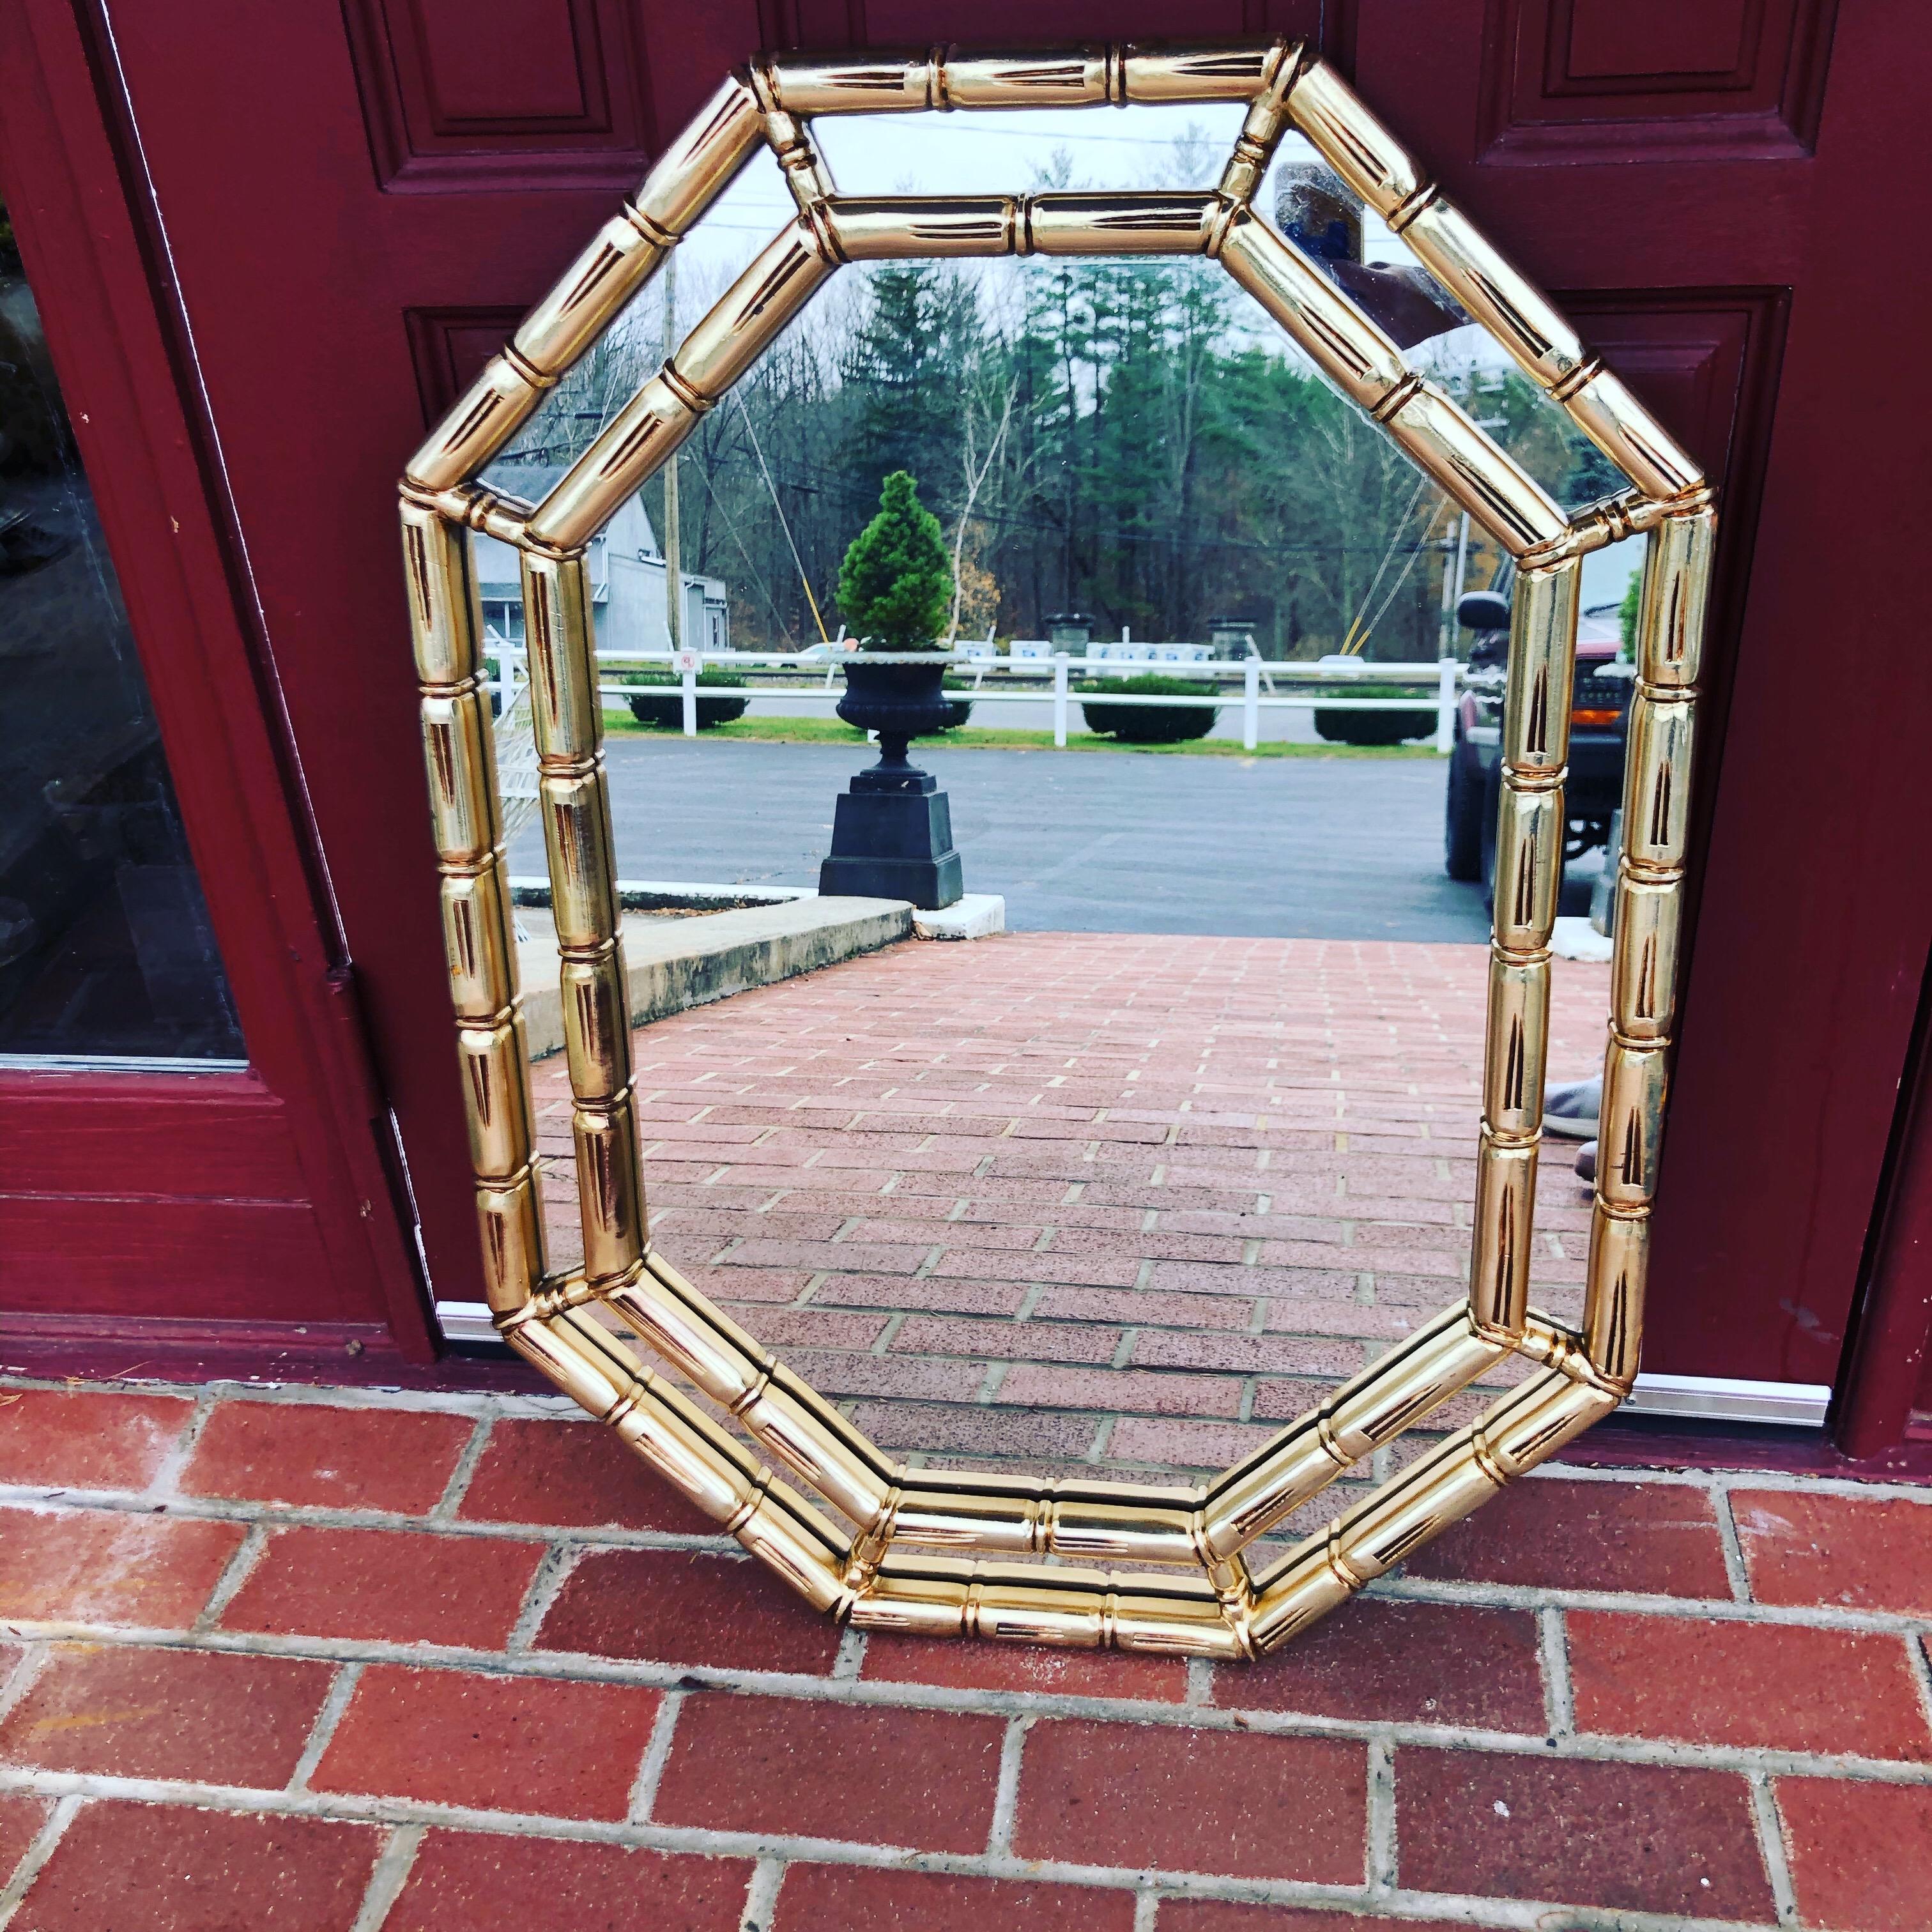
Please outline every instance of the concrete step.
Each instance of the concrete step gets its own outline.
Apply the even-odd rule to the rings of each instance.
[[[623,946],[632,1022],[638,1024],[843,961],[912,936],[913,908],[898,901],[813,895],[684,917],[658,917],[626,913],[622,920]],[[545,908],[526,905],[518,915],[529,937],[518,944],[518,961],[530,1054],[537,1059],[561,1050],[564,1042],[555,934]]]

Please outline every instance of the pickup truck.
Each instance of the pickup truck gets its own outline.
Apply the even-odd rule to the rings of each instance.
[[[1500,771],[1499,754],[1513,572],[1507,566],[1495,587],[1464,595],[1456,606],[1459,623],[1476,634],[1455,718],[1445,798],[1444,866],[1451,879],[1482,884],[1486,896],[1493,892]],[[1592,610],[1580,620],[1565,798],[1565,864],[1606,843],[1611,815],[1622,803],[1624,761],[1635,667],[1619,660],[1620,632],[1615,607]]]

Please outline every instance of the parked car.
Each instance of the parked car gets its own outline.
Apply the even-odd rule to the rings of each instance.
[[[1499,758],[1513,572],[1507,566],[1494,587],[1466,594],[1457,604],[1458,622],[1476,636],[1467,662],[1466,686],[1457,703],[1445,798],[1444,866],[1450,878],[1483,884],[1486,895],[1493,892],[1500,774]],[[1564,858],[1566,864],[1607,843],[1611,814],[1621,804],[1629,708],[1634,686],[1634,667],[1619,661],[1620,631],[1615,610],[1590,612],[1580,623],[1565,795],[1566,825]]]
[[[778,668],[783,669],[822,668],[841,657],[856,646],[842,638],[838,640],[816,642],[783,658]]]

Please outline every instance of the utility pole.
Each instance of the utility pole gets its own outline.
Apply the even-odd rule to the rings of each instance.
[[[669,647],[674,654],[683,647],[683,599],[677,454],[674,451],[664,466],[664,527],[662,538],[665,566],[666,613]],[[676,250],[672,249],[663,270],[664,302],[663,358],[668,364],[678,345],[676,292]]]

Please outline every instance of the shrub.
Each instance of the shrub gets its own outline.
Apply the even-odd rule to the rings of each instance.
[[[636,721],[644,725],[681,730],[682,726],[682,674],[668,669],[652,668],[625,674],[619,681],[627,687],[646,687],[628,698],[628,706]],[[747,680],[740,674],[720,668],[705,668],[698,672],[697,725],[700,730],[709,729],[742,718],[748,708],[748,698],[707,696],[705,692],[723,688],[744,690]]]
[[[838,605],[852,632],[868,645],[892,652],[948,649],[941,636],[947,622],[954,585],[949,556],[938,520],[919,502],[915,480],[902,470],[884,478],[879,511],[848,548],[839,569]]]
[[[1219,707],[1110,704],[1088,698],[1081,709],[1088,730],[1113,736],[1120,742],[1138,744],[1172,744],[1207,736],[1220,716]],[[1116,680],[1084,683],[1078,688],[1082,694],[1103,692],[1148,696],[1213,696],[1217,687],[1210,682],[1147,674]]]
[[[1312,713],[1317,734],[1325,740],[1360,746],[1391,746],[1434,733],[1437,724],[1437,710],[1433,705],[1412,710],[1318,710]],[[1365,683],[1352,688],[1351,695],[1376,698],[1401,698],[1414,695],[1414,686]]]

